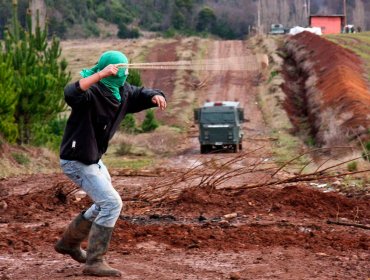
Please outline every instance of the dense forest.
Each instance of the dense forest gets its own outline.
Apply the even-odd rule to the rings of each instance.
[[[18,13],[21,24],[25,25],[25,15],[31,2],[43,2],[43,9],[48,21],[49,34],[55,34],[62,39],[96,37],[103,37],[117,36],[121,38],[132,38],[140,36],[140,33],[147,31],[159,32],[167,36],[172,36],[177,34],[190,35],[212,34],[227,39],[237,39],[244,38],[257,23],[257,10],[258,0],[144,0],[140,1],[134,0],[82,0],[78,1],[66,0],[18,0]],[[297,25],[304,26],[308,24],[307,17],[308,13],[315,14],[343,14],[343,0],[261,0],[261,11],[260,18],[263,29],[268,32],[271,23],[280,23],[289,28]],[[366,11],[370,12],[370,0],[346,0],[347,8],[348,22],[360,26],[365,30],[370,28],[370,18],[366,18]],[[6,0],[0,0],[0,36],[3,36],[3,31],[11,17],[12,1]],[[112,28],[104,29],[103,26],[111,26]],[[311,3],[308,10],[307,3]]]

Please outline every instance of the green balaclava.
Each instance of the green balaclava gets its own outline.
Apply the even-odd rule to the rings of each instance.
[[[128,63],[127,57],[122,53],[118,51],[107,51],[102,54],[98,62],[95,66],[90,69],[83,69],[79,74],[84,78],[90,76],[102,70],[107,66],[111,64],[124,63]],[[124,85],[127,78],[128,74],[127,68],[119,68],[119,70],[115,76],[111,76],[104,78],[99,82],[101,82],[112,91],[113,96],[119,101],[121,101],[121,97],[119,93],[119,88]]]

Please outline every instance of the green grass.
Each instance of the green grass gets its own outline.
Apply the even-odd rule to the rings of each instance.
[[[275,131],[271,136],[277,140],[274,144],[273,148],[273,152],[275,160],[279,165],[283,165],[289,162],[289,168],[292,169],[301,170],[310,160],[308,156],[303,154],[300,156],[302,152],[301,149],[302,143],[298,137],[292,135],[287,131],[281,130],[283,131]],[[303,168],[308,172],[307,168]]]
[[[108,168],[127,168],[136,170],[143,169],[149,167],[153,165],[155,161],[153,158],[147,157],[127,157],[107,156],[103,158],[104,163],[106,164]]]
[[[257,100],[258,104],[261,109],[264,120],[271,130],[270,137],[274,139],[272,151],[275,162],[279,165],[283,165],[289,162],[289,169],[299,170],[303,169],[306,171],[306,166],[309,161],[309,157],[306,155],[299,156],[302,152],[302,147],[303,143],[300,138],[290,133],[292,125],[285,110],[283,110],[281,103],[284,99],[285,95],[282,91],[279,85],[284,81],[280,71],[281,67],[280,62],[271,61],[269,68],[266,71],[265,76],[269,77],[267,81],[260,85]],[[276,38],[267,38],[263,42],[257,41],[257,45],[254,45],[254,52],[263,51],[270,56],[274,52],[281,41],[272,41]]]
[[[17,163],[23,165],[28,165],[30,162],[30,158],[29,160],[28,156],[22,153],[12,153],[12,156]]]
[[[358,170],[358,165],[356,161],[353,161],[347,164],[347,169],[349,172],[353,172]]]

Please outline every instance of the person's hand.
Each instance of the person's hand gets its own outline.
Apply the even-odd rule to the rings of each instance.
[[[112,64],[108,65],[107,65],[104,69],[99,72],[98,72],[100,79],[102,79],[111,76],[117,75],[117,73],[119,69],[118,67]]]
[[[156,95],[152,98],[152,102],[158,106],[161,110],[164,110],[167,106],[167,105],[166,101],[164,97],[160,95]]]

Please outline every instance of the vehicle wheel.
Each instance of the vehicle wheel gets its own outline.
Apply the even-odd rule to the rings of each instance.
[[[242,143],[239,143],[239,150],[242,150]]]
[[[233,148],[235,149],[233,149],[235,153],[238,153],[239,149],[239,145],[237,144],[235,144]]]
[[[200,149],[201,154],[205,154],[208,153],[208,149],[209,151],[208,146],[209,145],[202,145],[201,144]]]

